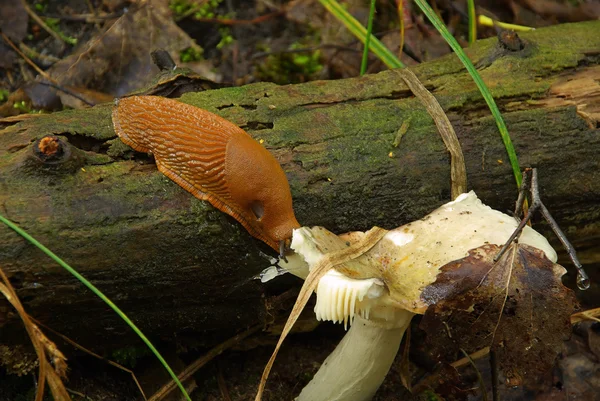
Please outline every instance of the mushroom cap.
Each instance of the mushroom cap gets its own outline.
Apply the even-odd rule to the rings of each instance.
[[[358,258],[337,266],[318,282],[316,311],[318,317],[324,320],[351,322],[353,314],[375,313],[378,317],[393,316],[390,307],[400,308],[415,313],[424,313],[428,306],[421,298],[422,289],[434,282],[441,268],[450,262],[468,256],[468,251],[486,244],[504,245],[519,224],[514,218],[484,205],[472,191],[461,195],[454,201],[447,203],[421,219],[389,231],[374,247]],[[296,270],[301,269],[302,259],[310,266],[314,265],[324,254],[341,249],[360,239],[364,234],[359,231],[338,236],[321,227],[308,228],[304,227],[294,231],[291,247],[302,257],[295,259],[290,267]],[[555,262],[558,256],[544,236],[526,225],[518,241],[542,250],[551,261]],[[332,280],[336,276],[343,276],[343,281]]]

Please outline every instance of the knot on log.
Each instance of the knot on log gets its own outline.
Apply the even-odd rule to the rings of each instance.
[[[71,155],[70,145],[63,139],[57,136],[52,135],[48,135],[36,141],[33,146],[33,154],[38,160],[45,164],[55,164],[62,163],[69,159]]]

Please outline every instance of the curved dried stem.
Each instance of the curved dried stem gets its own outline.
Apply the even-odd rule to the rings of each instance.
[[[406,84],[414,95],[422,101],[436,125],[444,143],[451,156],[451,195],[453,200],[461,194],[466,192],[467,188],[467,178],[464,157],[460,143],[452,126],[448,118],[435,97],[427,90],[414,73],[407,68],[396,71]]]

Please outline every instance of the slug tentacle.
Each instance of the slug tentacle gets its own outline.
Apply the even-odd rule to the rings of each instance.
[[[158,170],[197,198],[209,201],[213,206],[235,218],[254,236],[262,240],[274,249],[279,251],[279,242],[291,238],[292,230],[300,226],[294,215],[289,185],[285,174],[273,156],[263,147],[238,126],[208,111],[170,99],[153,96],[133,96],[119,100],[112,114],[115,131],[122,141],[137,151],[154,154]]]

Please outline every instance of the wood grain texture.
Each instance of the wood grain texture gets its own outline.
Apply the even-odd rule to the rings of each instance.
[[[279,242],[291,238],[292,229],[299,227],[293,212],[290,190],[285,174],[276,160],[267,150],[236,125],[208,111],[170,99],[153,96],[134,96],[120,99],[112,114],[115,131],[123,142],[140,152],[152,153],[161,172],[197,198],[208,201],[218,209],[234,217],[255,237],[277,250]]]

